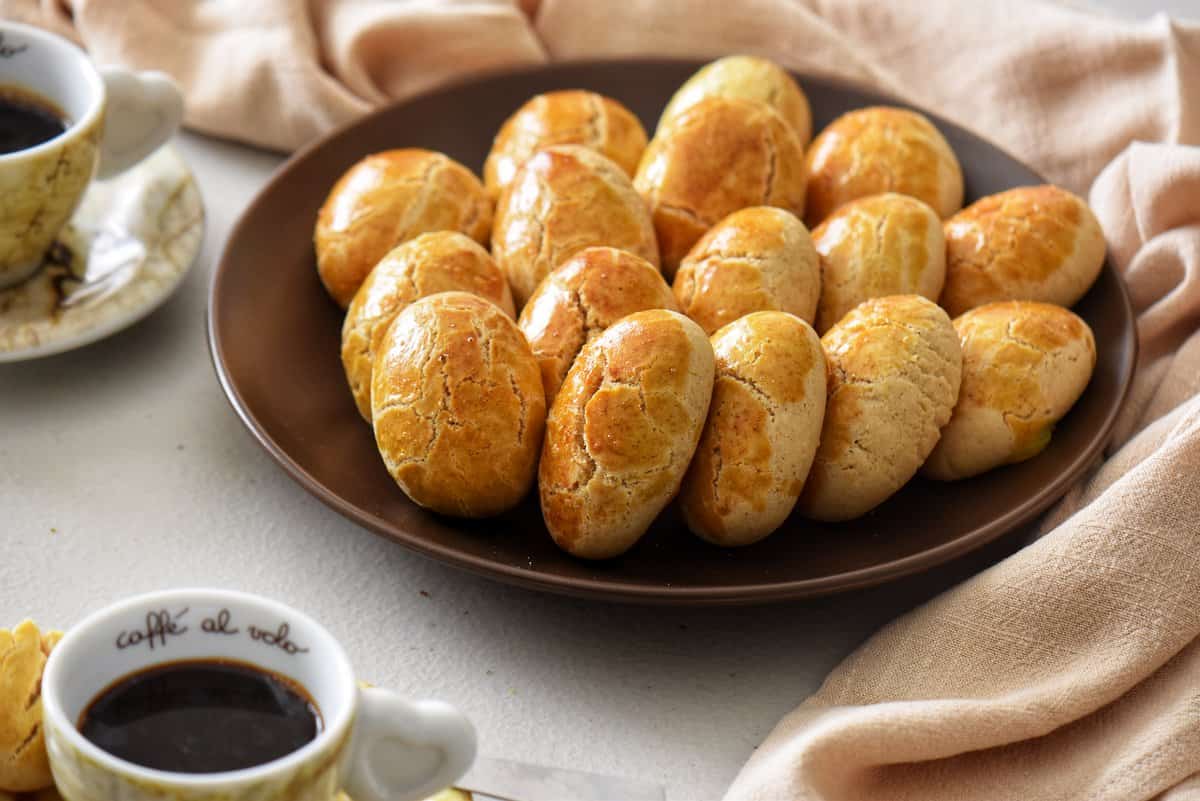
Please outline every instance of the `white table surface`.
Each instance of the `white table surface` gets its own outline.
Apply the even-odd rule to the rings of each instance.
[[[483,754],[659,781],[674,801],[716,799],[777,719],[814,690],[827,671],[877,626],[1013,546],[1009,543],[941,572],[934,581],[912,581],[840,599],[756,608],[687,610],[598,604],[544,595],[494,584],[410,553],[346,521],[306,494],[273,464],[236,419],[214,377],[203,327],[207,286],[220,249],[235,219],[281,158],[243,147],[185,133],[177,143],[197,173],[209,216],[200,260],[176,295],[146,321],[99,344],[40,361],[0,366],[0,626],[30,615],[44,626],[65,627],[100,606],[131,593],[185,585],[213,585],[267,594],[312,613],[344,641],[362,677],[418,697],[439,697],[460,706],[476,721]],[[1108,0],[1104,4],[1146,15],[1146,5]],[[1177,10],[1187,10],[1195,0],[1176,0]]]

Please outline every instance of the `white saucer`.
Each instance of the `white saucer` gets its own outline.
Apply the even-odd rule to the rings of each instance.
[[[73,218],[49,252],[44,265],[33,277],[16,287],[0,290],[0,362],[21,361],[55,354],[97,341],[139,321],[165,301],[176,289],[196,259],[203,239],[204,209],[193,174],[173,146],[168,144],[138,165],[113,179],[92,182]]]

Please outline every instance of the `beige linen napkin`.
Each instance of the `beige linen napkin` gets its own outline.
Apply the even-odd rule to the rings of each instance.
[[[1141,333],[1149,360],[1124,425],[1144,428],[1060,504],[1043,523],[1044,538],[882,630],[834,671],[819,692],[784,719],[743,769],[727,798],[750,799],[954,799],[1077,799],[1124,801],[1153,798],[1200,772],[1200,398],[1194,396],[1200,368],[1200,335],[1194,334],[1200,298],[1200,149],[1135,144],[1101,175],[1090,196],[1139,307]]]
[[[1138,309],[1143,361],[1131,400],[1118,426],[1115,453],[1047,516],[1040,541],[883,629],[834,671],[820,691],[782,721],[728,790],[728,801],[776,799],[970,801],[974,799],[1126,801],[1200,801],[1200,496],[1200,148],[1200,97],[1200,27],[1160,18],[1137,24],[1033,2],[818,0],[525,0],[282,0],[175,2],[133,0],[0,0],[0,14],[45,24],[78,37],[99,60],[171,71],[188,92],[188,122],[197,129],[273,147],[291,148],[389,98],[401,98],[467,71],[554,59],[640,55],[715,55],[742,50],[767,55],[796,68],[854,78],[898,93],[984,134],[1034,165],[1053,181],[1089,195]]]
[[[1010,0],[975,2],[947,0],[398,0],[0,0],[0,16],[44,24],[81,40],[99,62],[168,70],[182,84],[188,97],[187,120],[196,129],[270,147],[290,150],[387,99],[402,98],[467,72],[540,61],[635,55],[713,56],[733,52],[756,52],[798,69],[853,78],[890,90],[981,132],[1039,168],[1054,182],[1080,192],[1130,141],[1195,142],[1200,136],[1200,96],[1184,80],[1200,72],[1200,27],[1160,18],[1136,24],[1047,4]]]

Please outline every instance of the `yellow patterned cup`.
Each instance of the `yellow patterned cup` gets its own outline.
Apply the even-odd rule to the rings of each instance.
[[[179,127],[183,110],[182,95],[171,80],[160,73],[135,73],[119,69],[98,70],[81,50],[67,40],[33,27],[0,21],[0,87],[31,92],[52,102],[66,115],[68,127],[62,134],[31,148],[0,155],[0,288],[19,283],[36,271],[52,241],[69,220],[92,178],[113,176],[136,164],[164,143]]]
[[[453,707],[438,701],[410,702],[387,690],[360,688],[343,648],[325,629],[301,612],[267,599],[233,591],[202,589],[169,591],[138,596],[102,610],[72,628],[51,653],[43,674],[42,695],[46,746],[55,783],[65,801],[332,801],[342,787],[357,801],[417,801],[453,784],[470,766],[475,756],[475,732],[469,721]],[[144,768],[109,754],[84,737],[76,726],[83,712],[97,695],[121,678],[156,665],[183,660],[225,659],[248,663],[295,681],[308,690],[322,717],[324,728],[313,741],[279,759],[245,770],[206,774],[181,774]]]

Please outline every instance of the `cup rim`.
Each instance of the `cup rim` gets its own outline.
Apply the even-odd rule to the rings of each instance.
[[[37,40],[53,50],[62,57],[75,63],[91,88],[93,98],[84,114],[74,121],[61,133],[35,146],[0,155],[0,164],[11,163],[35,156],[62,145],[64,141],[92,125],[102,113],[106,96],[106,88],[100,72],[81,48],[66,38],[31,25],[0,20],[0,32],[13,31]],[[48,98],[57,103],[57,98]],[[0,85],[5,82],[0,78]]]
[[[191,790],[223,789],[229,786],[254,783],[289,773],[321,752],[331,743],[345,739],[353,720],[357,702],[357,683],[348,656],[338,640],[323,626],[307,614],[275,600],[243,591],[197,587],[143,593],[123,599],[90,614],[68,630],[51,652],[44,669],[42,683],[42,703],[45,728],[52,721],[56,730],[78,752],[109,771],[138,779]],[[339,673],[337,681],[351,684],[351,700],[331,721],[323,709],[325,727],[315,738],[297,750],[269,762],[236,771],[196,774],[158,770],[124,760],[104,750],[84,737],[74,722],[67,718],[59,698],[59,666],[74,647],[80,632],[147,604],[170,606],[184,600],[195,601],[240,602],[265,607],[282,617],[301,622],[326,639],[330,655],[330,669]],[[248,664],[255,664],[254,659],[244,659]]]

